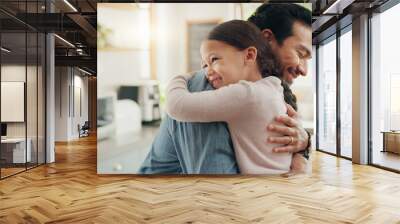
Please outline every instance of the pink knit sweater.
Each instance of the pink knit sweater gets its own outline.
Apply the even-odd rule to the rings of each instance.
[[[286,107],[283,95],[283,89],[279,78],[271,76],[255,82],[241,81],[238,83],[222,87],[216,90],[198,92],[192,93],[188,91],[187,82],[191,76],[189,75],[181,75],[173,78],[167,88],[167,100],[166,111],[173,118],[179,121],[194,122],[204,122],[223,121],[227,122],[233,142],[237,160],[241,173],[246,174],[281,174],[289,171],[292,158],[292,153],[273,153],[272,148],[278,145],[267,143],[268,136],[277,136],[277,134],[265,130],[267,125],[273,123],[276,116],[286,114]]]

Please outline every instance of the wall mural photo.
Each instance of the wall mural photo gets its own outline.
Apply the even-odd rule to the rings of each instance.
[[[226,3],[210,4],[187,3],[175,4],[139,3],[135,4],[98,3],[98,16],[99,35],[98,44],[98,101],[97,116],[98,122],[97,173],[102,174],[243,174],[288,175],[311,172],[309,152],[313,130],[313,83],[308,70],[312,55],[311,32],[311,4]]]

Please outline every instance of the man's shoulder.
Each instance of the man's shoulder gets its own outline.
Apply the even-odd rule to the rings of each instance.
[[[193,76],[191,78],[188,82],[188,88],[190,92],[196,92],[213,89],[211,85],[209,83],[206,78],[206,73],[204,69],[203,69],[196,71],[192,72]]]

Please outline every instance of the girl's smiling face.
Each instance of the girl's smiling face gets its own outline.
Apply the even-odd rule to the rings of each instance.
[[[241,51],[221,41],[213,40],[206,40],[202,42],[200,50],[202,58],[202,68],[206,69],[207,73],[207,78],[212,86],[215,88],[220,88],[220,87],[239,82],[241,80],[246,80],[248,76],[248,71],[249,70],[245,69],[246,65],[245,61],[246,57],[246,51]]]

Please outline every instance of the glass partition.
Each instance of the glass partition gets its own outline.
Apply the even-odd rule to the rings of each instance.
[[[45,64],[46,57],[45,46],[46,42],[44,34],[6,14],[0,12],[0,44],[1,48],[0,67],[1,94],[0,103],[1,138],[0,151],[0,177],[1,179],[37,166],[37,165],[45,163],[45,94],[46,90],[45,79]],[[27,7],[26,2],[18,2],[18,13],[39,13],[43,11],[43,7],[39,7],[39,4],[43,5],[45,1],[39,1],[29,2]],[[3,20],[9,21],[4,24]],[[5,6],[2,2],[0,6]]]
[[[38,153],[37,154],[38,146],[37,136],[38,128],[38,110],[38,101],[37,103],[38,95],[37,81],[38,77],[38,69],[37,65],[38,61],[38,57],[37,55],[38,51],[37,46],[38,36],[36,32],[27,32],[27,53],[28,51],[27,60],[27,96],[26,100],[27,106],[26,108],[27,112],[27,150],[31,151],[29,160],[27,164],[28,168],[33,167],[37,165],[37,161]]]
[[[45,157],[46,159],[45,150],[45,114],[45,103],[46,95],[45,97],[46,91],[45,74],[46,56],[45,47],[46,41],[44,33],[38,33],[38,54],[37,77],[37,89],[38,95],[37,99],[38,103],[37,108],[37,127],[38,131],[37,138],[37,146],[38,148],[37,153],[38,153],[37,157],[37,161],[39,165],[45,163]]]
[[[400,171],[400,102],[399,98],[400,92],[400,71],[398,57],[398,53],[400,52],[399,33],[394,27],[398,27],[398,21],[400,21],[400,3],[384,12],[373,16],[371,20],[372,38],[372,44],[371,53],[372,61],[371,84],[371,97],[370,101],[371,107],[371,111],[370,118],[372,123],[370,133],[371,131],[372,143],[371,160],[372,164]]]
[[[30,148],[31,154],[30,162],[26,163],[28,168],[34,167],[39,164],[39,159],[43,154],[43,150],[39,153],[39,141],[40,137],[39,133],[39,109],[43,104],[44,97],[42,94],[42,100],[39,102],[40,97],[39,90],[43,91],[44,86],[38,83],[43,79],[39,80],[40,72],[44,71],[40,68],[41,60],[44,58],[40,55],[45,55],[43,42],[44,35],[33,29],[29,29],[27,28],[27,100],[27,142]],[[34,1],[28,3],[26,12],[31,13],[42,13],[43,11],[44,2]],[[33,19],[38,19],[38,17],[33,17]],[[40,146],[44,148],[43,143]],[[42,118],[41,122],[45,122]],[[37,23],[37,20],[32,22]],[[39,84],[41,88],[39,88]]]
[[[342,33],[340,37],[340,146],[340,154],[345,157],[352,158],[352,37],[351,26],[348,26]]]
[[[318,149],[327,152],[336,154],[336,93],[337,95],[336,86],[336,36],[333,36],[325,42],[320,44],[318,48],[318,116]]]
[[[1,60],[1,121],[3,126],[3,130],[1,144],[2,170],[1,169],[2,178],[26,170],[26,162],[30,162],[31,154],[29,146],[27,151],[27,140],[26,135],[27,131],[26,118],[26,82],[27,68],[26,63],[27,59],[26,36],[26,32],[3,32],[1,36],[2,55]]]

